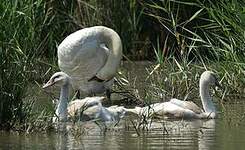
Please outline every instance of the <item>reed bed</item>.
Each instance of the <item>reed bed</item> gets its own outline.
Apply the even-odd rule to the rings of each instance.
[[[97,25],[104,25],[112,28],[118,32],[122,38],[124,55],[124,60],[150,60],[156,62],[154,66],[148,68],[149,74],[145,82],[150,85],[143,99],[150,102],[154,100],[163,101],[167,98],[172,97],[181,97],[192,98],[191,93],[196,93],[197,89],[197,80],[203,70],[207,69],[212,70],[218,74],[220,78],[220,82],[225,85],[225,91],[221,96],[228,95],[236,97],[244,98],[245,52],[245,29],[244,1],[240,0],[231,1],[227,0],[223,1],[219,0],[214,2],[210,0],[206,1],[198,0],[193,1],[163,0],[156,1],[150,0],[110,0],[106,1],[90,0],[74,0],[70,1],[66,0],[59,1],[45,0],[2,1],[0,4],[0,24],[1,28],[0,37],[1,41],[0,54],[0,66],[1,70],[0,83],[1,88],[0,97],[0,129],[10,130],[18,127],[25,130],[34,128],[36,120],[46,120],[39,117],[33,117],[40,115],[33,112],[34,99],[24,100],[27,96],[27,88],[28,84],[42,83],[52,73],[58,69],[57,64],[56,47],[67,35],[81,28]],[[43,117],[52,116],[49,112],[43,112]],[[30,127],[22,126],[24,124],[30,124]],[[38,126],[46,126],[40,122]],[[226,100],[221,98],[221,102]]]

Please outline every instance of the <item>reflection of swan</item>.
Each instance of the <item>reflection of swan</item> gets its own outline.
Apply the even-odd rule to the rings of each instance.
[[[141,108],[142,107],[137,107],[133,109],[127,109],[127,111],[138,114],[145,115],[163,116],[167,118],[174,118],[195,119],[214,118],[217,116],[216,109],[211,99],[212,99],[209,92],[209,87],[214,85],[219,86],[218,80],[216,78],[213,72],[209,71],[205,71],[201,76],[199,84],[199,88],[202,103],[204,111],[200,108],[194,103],[190,101],[183,101],[176,99],[172,99],[168,102],[158,103],[152,104],[148,106]]]
[[[151,128],[147,131],[140,131],[141,135],[140,137],[135,136],[135,131],[128,127],[129,126],[125,127],[126,123],[124,122],[119,123],[115,128],[113,125],[112,130],[107,130],[106,136],[103,134],[101,134],[101,131],[96,124],[90,122],[86,122],[85,125],[80,125],[77,127],[88,132],[85,134],[81,134],[78,138],[76,134],[62,134],[64,133],[54,135],[56,136],[49,139],[54,141],[52,144],[56,146],[56,149],[108,149],[119,150],[124,148],[133,149],[188,149],[207,150],[211,150],[217,148],[217,136],[215,130],[215,122],[214,118],[209,120],[170,120],[161,120],[158,122],[152,122]],[[163,127],[165,127],[167,131],[165,133]],[[56,138],[60,135],[63,135],[58,138]]]
[[[215,145],[216,141],[215,143],[215,120],[206,120],[208,121],[204,121],[200,131],[199,133],[198,131],[198,150],[204,150],[213,149],[212,146]]]
[[[191,149],[206,150],[213,149],[213,145],[215,145],[216,136],[215,135],[215,119],[208,119],[210,120],[202,119],[197,119],[193,120],[160,120],[149,122],[150,126],[148,124],[148,130],[151,131],[147,141],[147,145],[153,145],[152,143],[161,147],[160,145],[165,148],[168,149]],[[146,145],[146,143],[143,144]],[[159,143],[156,142],[158,141]]]
[[[61,91],[59,100],[57,108],[55,112],[55,114],[59,117],[54,117],[53,121],[55,121],[58,119],[61,121],[66,121],[67,119],[67,114],[69,118],[76,118],[77,116],[82,117],[79,119],[89,119],[89,120],[93,119],[97,119],[103,121],[116,121],[120,119],[120,118],[124,116],[125,111],[122,107],[116,106],[112,106],[108,108],[103,107],[101,103],[101,101],[105,98],[103,97],[87,97],[81,100],[79,99],[73,101],[68,104],[68,100],[69,90],[68,88],[70,83],[70,77],[66,74],[63,72],[56,72],[50,79],[42,88],[46,88],[55,85],[61,86]]]
[[[121,41],[119,36],[116,32],[109,28],[101,26],[96,26],[94,27],[86,28],[75,32],[71,34],[62,41],[58,48],[58,63],[60,70],[66,73],[70,77],[72,86],[76,90],[81,90],[86,93],[91,94],[101,93],[109,89],[113,82],[113,77],[114,77],[119,66],[122,55],[122,48]]]

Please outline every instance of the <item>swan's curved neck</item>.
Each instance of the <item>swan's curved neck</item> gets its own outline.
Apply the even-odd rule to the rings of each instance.
[[[108,47],[110,51],[106,62],[105,64],[97,74],[96,76],[101,79],[105,80],[109,80],[112,79],[120,63],[120,62],[122,55],[122,47],[121,40],[119,36],[116,32],[111,29],[103,27],[97,27],[103,29],[98,31],[100,31],[100,38],[101,42],[105,43]]]
[[[56,112],[56,114],[59,118],[60,121],[66,121],[67,119],[67,108],[68,104],[69,88],[69,84],[66,84],[62,86],[61,89],[59,101],[57,108],[55,114]]]
[[[212,103],[212,99],[209,92],[209,84],[207,82],[203,82],[201,79],[200,84],[200,94],[203,107],[204,111],[207,113],[214,113],[215,115],[216,111],[213,101]]]

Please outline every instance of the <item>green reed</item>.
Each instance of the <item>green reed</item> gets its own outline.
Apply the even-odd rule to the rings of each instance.
[[[148,3],[145,3],[146,10],[145,14],[155,20],[154,25],[162,29],[163,34],[160,38],[160,44],[165,46],[165,39],[172,39],[169,44],[176,57],[192,59],[204,59],[219,60],[240,61],[245,56],[244,49],[244,22],[241,16],[244,16],[241,9],[245,6],[244,2],[232,1],[198,1],[200,0],[190,1],[166,0],[168,1],[152,1]]]
[[[15,128],[19,124],[25,124],[28,118],[30,118],[29,114],[31,113],[33,102],[31,101],[23,101],[25,94],[27,90],[28,83],[32,81],[35,76],[37,76],[37,72],[35,69],[34,65],[37,59],[43,55],[43,51],[44,49],[43,44],[47,41],[44,41],[46,38],[41,37],[45,34],[42,34],[44,15],[43,5],[42,1],[35,1],[28,0],[24,1],[2,1],[0,5],[1,7],[0,25],[2,30],[0,35],[1,41],[1,50],[0,61],[1,75],[0,79],[1,83],[0,102],[0,129],[8,129]]]
[[[158,1],[116,0],[100,1],[96,0],[86,1],[64,0],[60,1],[46,0],[29,0],[17,1],[19,0],[5,1],[2,0],[0,4],[0,25],[1,29],[0,36],[0,66],[1,70],[0,83],[1,88],[0,97],[0,129],[10,129],[17,125],[35,121],[30,119],[37,114],[33,113],[33,101],[29,100],[25,101],[28,83],[42,83],[55,70],[57,70],[57,60],[56,47],[67,35],[79,29],[90,26],[99,25],[104,25],[112,28],[120,34],[123,43],[124,59],[142,60],[146,59],[155,60],[160,64],[160,67],[149,68],[149,76],[146,81],[150,86],[149,91],[145,95],[148,100],[151,98],[164,100],[163,96],[170,97],[188,97],[193,90],[196,91],[197,82],[201,72],[206,69],[212,70],[219,74],[222,83],[226,84],[225,95],[241,96],[244,91],[244,73],[245,67],[244,58],[245,36],[244,29],[245,25],[244,4],[243,0],[227,1],[203,1],[199,0],[191,1],[187,0],[183,1],[174,0]],[[137,95],[137,90],[134,89],[137,99],[143,99]],[[49,67],[52,70],[45,75]],[[47,113],[43,113],[45,117]]]

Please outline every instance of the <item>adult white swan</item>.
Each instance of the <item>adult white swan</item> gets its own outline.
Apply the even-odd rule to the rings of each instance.
[[[101,103],[101,101],[106,98],[104,97],[87,97],[83,99],[78,99],[68,103],[69,93],[69,86],[71,81],[69,76],[63,72],[56,72],[50,79],[43,87],[44,89],[54,85],[59,86],[61,87],[61,91],[60,96],[53,120],[53,122],[60,121],[66,121],[69,119],[91,120],[94,119],[99,120],[104,122],[111,121],[117,121],[124,116],[125,112],[124,107],[117,106],[113,106],[108,108],[103,107]]]
[[[88,94],[92,95],[97,93],[101,93],[109,89],[113,83],[113,79],[119,66],[122,55],[122,47],[121,40],[118,34],[113,30],[109,28],[102,26],[95,26],[93,27],[85,28],[75,32],[66,37],[58,47],[58,63],[60,70],[66,73],[70,78],[72,86],[76,90],[80,90]]]
[[[203,109],[199,108],[196,104],[191,101],[183,101],[176,99],[171,99],[171,100],[167,102],[151,104],[150,106],[142,107],[136,107],[133,109],[126,109],[126,111],[140,115],[144,115],[148,116],[150,115],[159,116],[167,118],[171,118],[192,119],[211,119],[216,118],[217,114],[216,109],[213,102],[212,103],[212,98],[210,95],[209,90],[210,86],[220,86],[218,81],[213,72],[209,71],[205,71],[201,76],[199,84],[199,88],[201,100],[203,108]]]

